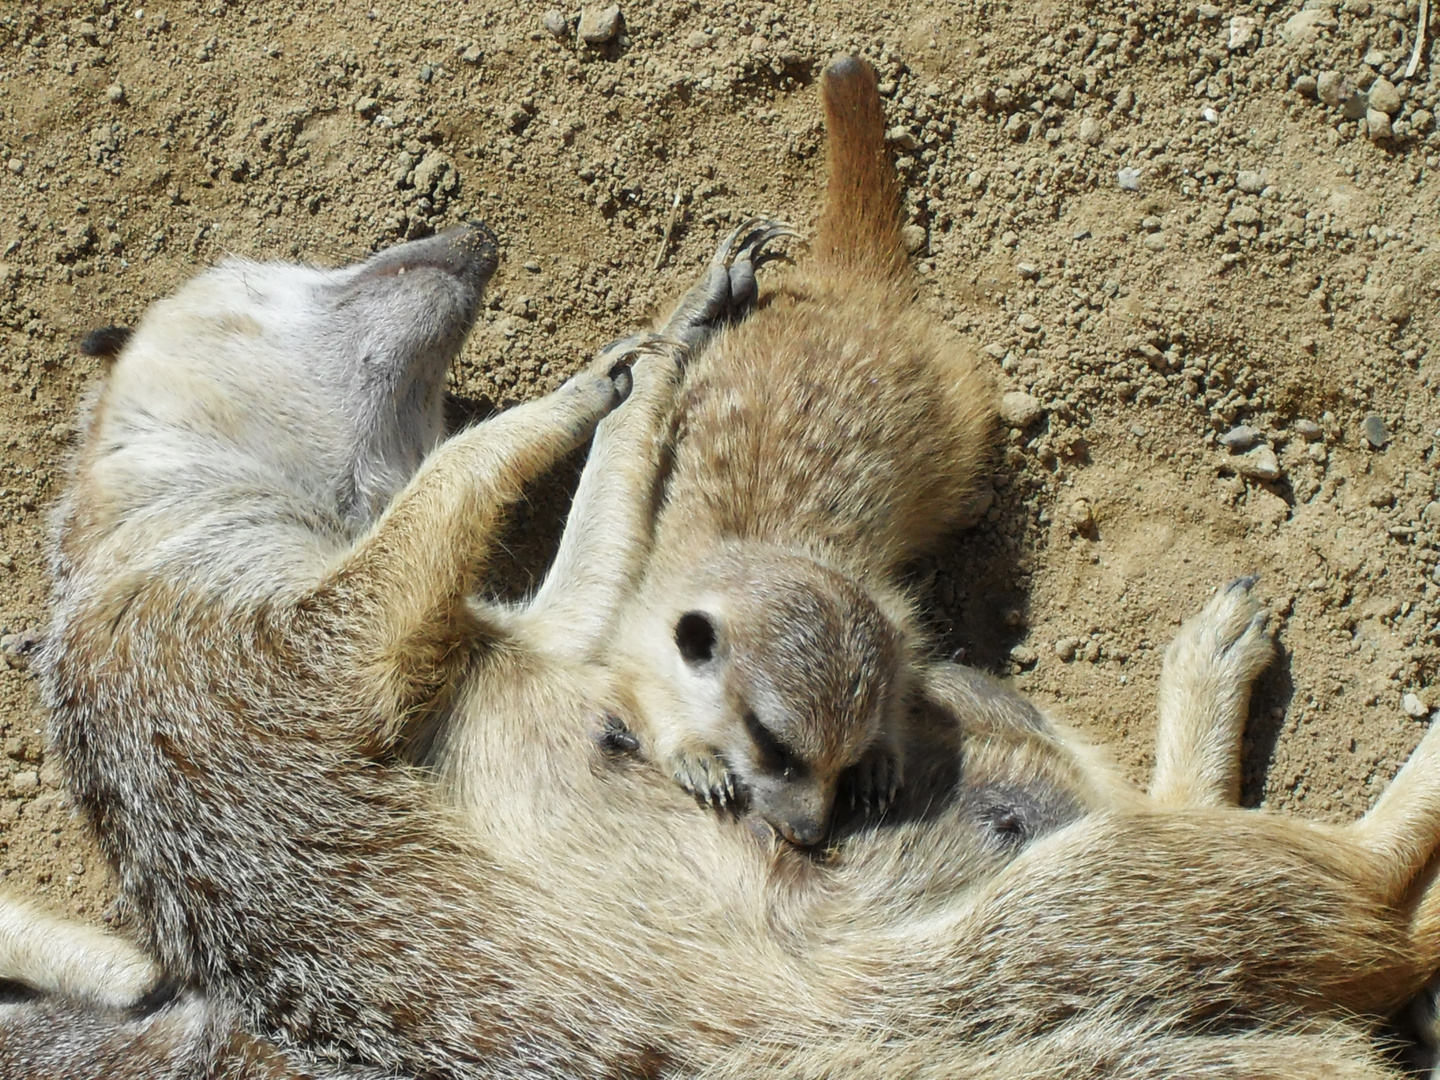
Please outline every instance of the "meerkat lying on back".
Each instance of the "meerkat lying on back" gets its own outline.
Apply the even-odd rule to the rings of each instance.
[[[828,133],[829,182],[813,255],[742,323],[718,335],[687,367],[675,415],[674,457],[645,580],[617,635],[618,663],[635,695],[643,745],[685,788],[712,805],[747,804],[797,845],[814,845],[825,835],[837,795],[877,812],[888,808],[903,777],[908,682],[918,662],[909,596],[897,581],[900,568],[954,524],[988,457],[995,414],[992,389],[968,348],[919,308],[901,237],[897,179],[887,159],[874,70],[854,57],[831,66],[820,82]]]

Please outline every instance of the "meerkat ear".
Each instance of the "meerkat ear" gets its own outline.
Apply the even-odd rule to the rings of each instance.
[[[714,658],[718,637],[715,625],[709,616],[703,612],[693,611],[681,615],[675,626],[674,638],[682,658],[691,665],[706,663]]]
[[[91,330],[79,343],[79,350],[83,355],[113,360],[123,349],[132,335],[131,329],[123,326],[109,326]]]

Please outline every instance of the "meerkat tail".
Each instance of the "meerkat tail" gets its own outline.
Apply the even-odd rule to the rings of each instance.
[[[833,59],[822,76],[821,87],[828,137],[828,185],[825,204],[817,229],[816,256],[820,265],[849,273],[863,273],[884,278],[902,276],[907,270],[907,260],[900,233],[900,204],[898,180],[886,153],[884,120],[874,68],[864,59],[852,56]]]

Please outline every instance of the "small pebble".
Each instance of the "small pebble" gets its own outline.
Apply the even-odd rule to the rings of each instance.
[[[1036,650],[1030,647],[1022,645],[1017,645],[1010,650],[1010,660],[1022,668],[1028,668],[1033,666],[1038,662],[1039,656]]]
[[[1201,110],[1201,117],[1205,122],[1213,124],[1218,122],[1219,118],[1218,112],[1213,108],[1207,106]]]
[[[1242,475],[1250,478],[1269,481],[1278,479],[1282,474],[1275,452],[1268,446],[1258,446],[1241,456],[1237,463],[1237,470]]]
[[[1320,101],[1324,104],[1331,107],[1337,107],[1350,96],[1350,88],[1347,81],[1338,71],[1327,71],[1321,73],[1316,80],[1316,91]]]
[[[1388,508],[1394,505],[1396,498],[1394,492],[1387,489],[1383,489],[1372,494],[1369,499],[1370,505],[1377,508]]]
[[[1301,418],[1291,423],[1291,429],[1307,442],[1317,442],[1323,438],[1323,430],[1320,425],[1309,419]]]
[[[1138,191],[1140,187],[1140,170],[1133,167],[1121,167],[1117,172],[1117,183],[1122,190],[1133,191]]]
[[[1094,527],[1093,511],[1088,501],[1082,498],[1072,502],[1066,510],[1066,521],[1077,533],[1088,534]]]
[[[1011,230],[1007,230],[1001,234],[1000,241],[1004,246],[1013,248],[1018,244],[1019,238],[1018,234]]]
[[[1242,50],[1250,46],[1256,37],[1256,21],[1250,17],[1237,15],[1232,17],[1229,26],[1227,41],[1227,47],[1231,52]]]
[[[1367,95],[1362,91],[1357,91],[1349,96],[1341,105],[1341,114],[1344,119],[1351,120],[1358,120],[1366,116],[1368,109],[1368,102]]]
[[[1042,325],[1039,319],[1033,314],[1028,312],[1024,312],[1017,317],[1016,322],[1020,329],[1028,333],[1037,333],[1042,329]]]
[[[10,780],[12,793],[18,797],[28,797],[34,795],[39,788],[40,784],[38,773],[33,770],[24,770],[13,774]]]
[[[104,92],[104,97],[107,102],[113,104],[118,104],[124,101],[125,97],[125,91],[123,86],[118,82],[109,85]]]
[[[1069,662],[1073,660],[1080,645],[1078,639],[1071,637],[1064,637],[1055,641],[1054,650],[1057,657],[1064,662]]]
[[[1146,236],[1143,241],[1143,246],[1151,251],[1158,252],[1164,251],[1167,246],[1167,239],[1164,233],[1156,232]]]
[[[1301,75],[1295,82],[1293,88],[1296,92],[1307,98],[1315,99],[1317,95],[1317,81],[1315,77],[1311,75]]]
[[[568,23],[563,13],[557,10],[551,10],[546,12],[542,18],[542,25],[544,29],[557,39],[564,39],[568,34]]]
[[[1261,222],[1261,215],[1255,208],[1244,203],[1236,202],[1225,218],[1228,222],[1238,227],[1258,226]]]
[[[1237,173],[1236,180],[1236,187],[1242,192],[1248,194],[1260,194],[1265,188],[1264,174],[1258,171],[1242,170]]]
[[[22,173],[24,169],[24,163],[21,159],[15,158],[10,158],[7,163],[8,170],[13,174],[18,175]]]
[[[617,5],[603,9],[587,8],[582,10],[577,31],[581,40],[589,44],[596,45],[607,43],[615,37],[619,30],[621,19],[621,10]]]
[[[897,125],[887,131],[886,139],[904,151],[913,151],[919,148],[919,141],[907,126]]]
[[[41,638],[37,632],[27,630],[0,636],[0,653],[9,667],[16,668],[28,667],[31,656],[39,648]]]
[[[1037,267],[1032,264],[1026,263],[1019,263],[1016,268],[1018,276],[1024,280],[1035,280],[1039,275],[1039,271]]]
[[[1001,397],[999,412],[1002,420],[1012,428],[1022,429],[1028,426],[1040,417],[1044,410],[1040,401],[1030,394],[1021,392],[1008,392]]]
[[[1328,452],[1323,443],[1312,443],[1306,447],[1306,453],[1310,460],[1319,465],[1324,465],[1328,459]]]
[[[1372,83],[1367,92],[1367,99],[1369,107],[1391,116],[1400,111],[1402,103],[1398,90],[1393,83],[1382,77]]]
[[[928,238],[926,230],[923,226],[916,224],[910,224],[901,229],[902,242],[909,254],[918,254],[925,249]]]
[[[1367,134],[1372,141],[1378,141],[1393,138],[1393,130],[1390,117],[1387,113],[1370,107],[1366,114]]]
[[[1412,692],[1406,692],[1402,698],[1402,708],[1407,715],[1415,719],[1422,719],[1429,713],[1429,709],[1425,702],[1417,695]]]
[[[1242,453],[1249,450],[1262,440],[1262,432],[1250,426],[1241,425],[1232,428],[1217,438],[1219,442],[1233,453]]]
[[[1143,438],[1148,434],[1148,430],[1143,426],[1137,423],[1130,426],[1130,432],[1132,436],[1138,439]]]
[[[1099,145],[1103,139],[1103,126],[1099,121],[1091,117],[1086,117],[1081,120],[1078,132],[1080,140],[1088,145],[1095,147]]]
[[[1382,418],[1378,415],[1373,413],[1366,416],[1361,423],[1361,432],[1362,440],[1374,449],[1381,449],[1389,440],[1388,431]]]

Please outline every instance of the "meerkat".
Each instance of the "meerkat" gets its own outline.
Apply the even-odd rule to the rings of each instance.
[[[494,246],[472,229],[397,248],[341,272],[232,262],[155,306],[121,352],[94,412],[57,520],[53,617],[38,663],[66,785],[109,858],[146,950],[217,1025],[183,1045],[202,1077],[226,1047],[257,1045],[345,1070],[446,1077],[780,1076],[1221,1076],[1392,1075],[1364,1044],[1368,1020],[1410,997],[1440,964],[1440,894],[1423,876],[1440,836],[1440,736],[1429,735],[1369,815],[1344,828],[1240,809],[1229,802],[1248,686],[1271,649],[1257,603],[1245,584],[1220,592],[1169,653],[1152,794],[1130,788],[1004,687],[946,664],[914,676],[915,727],[952,755],[907,780],[892,823],[855,829],[820,862],[741,822],[700,814],[668,777],[626,754],[627,690],[605,659],[614,628],[645,567],[681,361],[729,311],[749,254],[743,238],[727,238],[707,278],[657,336],[636,342],[627,376],[609,353],[564,389],[425,450],[428,410],[475,309]],[[553,568],[530,601],[509,607],[468,596],[519,488],[594,426],[595,439]],[[157,1047],[139,1037],[88,1074],[144,1076]],[[407,763],[411,733],[433,720],[440,728],[420,770]],[[0,1073],[14,1076],[39,1028],[20,1025]]]
[[[813,254],[779,286],[767,291],[754,315],[716,336],[687,366],[675,412],[673,456],[646,577],[616,636],[617,663],[635,694],[641,743],[683,787],[710,805],[749,807],[796,845],[813,846],[827,834],[836,798],[876,813],[887,810],[904,778],[908,690],[920,662],[910,596],[899,582],[899,570],[955,523],[989,454],[995,420],[994,392],[968,347],[920,308],[901,235],[899,186],[886,154],[884,120],[871,66],[851,58],[831,68],[820,82],[828,137],[828,184]]]

